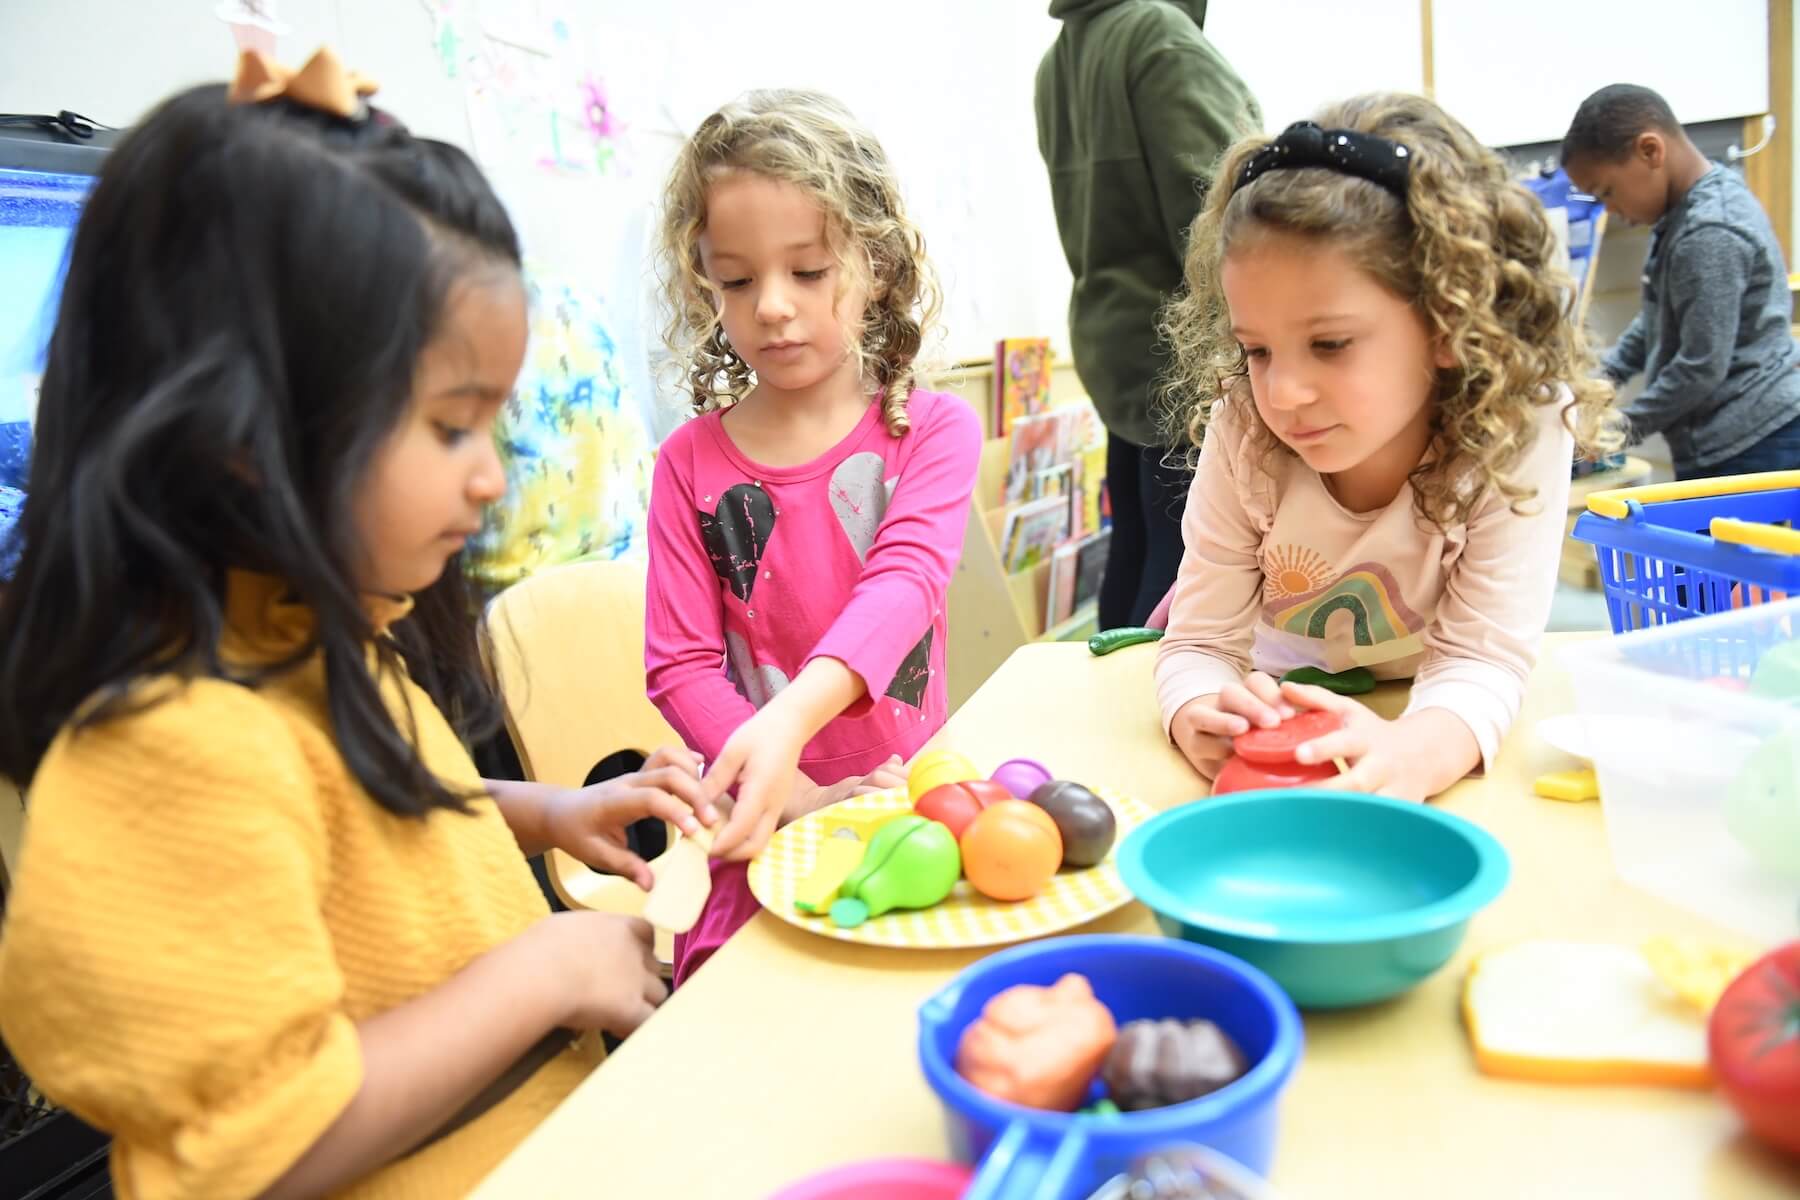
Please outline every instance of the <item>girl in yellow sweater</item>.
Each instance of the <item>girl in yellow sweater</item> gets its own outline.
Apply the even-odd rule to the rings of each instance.
[[[200,87],[168,99],[113,151],[75,236],[42,387],[21,566],[0,607],[0,771],[29,784],[28,828],[0,942],[0,1034],[48,1096],[112,1135],[114,1184],[120,1197],[448,1196],[468,1191],[596,1062],[595,1031],[629,1034],[664,996],[643,922],[592,913],[549,914],[524,859],[552,844],[648,883],[646,866],[623,850],[622,828],[643,816],[715,822],[685,751],[661,752],[643,774],[580,791],[483,783],[461,741],[491,716],[452,559],[504,488],[490,429],[519,367],[527,334],[516,237],[503,209],[465,154],[410,134],[366,103],[367,87],[324,52],[295,75],[248,55],[231,87]]]

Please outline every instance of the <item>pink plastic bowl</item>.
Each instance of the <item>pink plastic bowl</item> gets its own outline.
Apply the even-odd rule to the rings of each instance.
[[[920,1158],[887,1158],[862,1161],[825,1171],[793,1184],[772,1196],[768,1200],[960,1200],[973,1176],[970,1167]]]

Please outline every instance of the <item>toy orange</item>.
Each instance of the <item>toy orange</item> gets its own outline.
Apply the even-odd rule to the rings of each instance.
[[[993,899],[1004,901],[1025,900],[1035,895],[1052,879],[1062,862],[1062,839],[1053,819],[1042,809],[1025,801],[1004,800],[987,805],[967,826],[960,841],[965,877],[976,890]]]
[[[915,804],[927,793],[944,784],[980,779],[981,774],[967,757],[954,751],[939,749],[925,752],[916,758],[910,766],[908,777],[909,801]]]

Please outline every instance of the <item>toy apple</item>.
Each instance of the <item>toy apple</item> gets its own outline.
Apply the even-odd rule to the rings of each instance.
[[[958,840],[968,826],[987,805],[1014,798],[1004,786],[991,780],[972,779],[953,783],[941,784],[922,795],[914,805],[914,813],[945,825]]]
[[[1340,773],[1334,763],[1301,764],[1294,761],[1294,753],[1300,745],[1338,729],[1342,723],[1335,714],[1314,710],[1289,718],[1273,728],[1257,728],[1233,738],[1233,756],[1226,761],[1214,782],[1212,794],[1216,796],[1233,792],[1304,786],[1325,781]]]
[[[1754,1135],[1772,1147],[1800,1159],[1800,941],[1792,942],[1761,957],[1727,986],[1708,1021],[1708,1054],[1720,1089]]]

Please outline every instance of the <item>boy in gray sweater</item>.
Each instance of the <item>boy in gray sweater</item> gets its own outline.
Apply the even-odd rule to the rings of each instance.
[[[1583,101],[1562,143],[1563,164],[1575,186],[1599,200],[1615,218],[1652,227],[1652,245],[1643,276],[1643,308],[1603,360],[1603,373],[1620,385],[1642,370],[1647,386],[1626,408],[1632,442],[1662,432],[1670,446],[1678,479],[1800,468],[1800,351],[1791,332],[1792,304],[1782,252],[1762,207],[1736,172],[1708,161],[1688,138],[1660,94],[1636,85],[1614,84]]]

